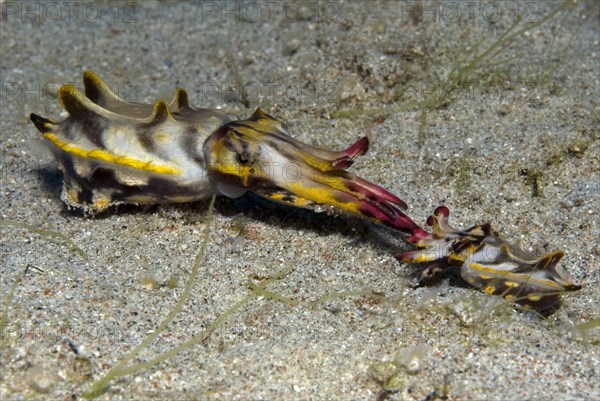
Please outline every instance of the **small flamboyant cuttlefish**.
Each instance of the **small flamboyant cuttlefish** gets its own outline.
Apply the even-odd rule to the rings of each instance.
[[[382,188],[346,171],[355,158],[368,150],[368,140],[365,136],[344,151],[332,152],[297,141],[290,136],[285,125],[258,108],[249,119],[233,121],[222,111],[192,107],[184,89],[178,89],[169,105],[161,100],[152,105],[128,102],[118,96],[94,73],[86,71],[83,76],[85,95],[71,85],[63,85],[58,92],[58,99],[69,115],[63,122],[55,122],[32,113],[30,118],[46,139],[64,175],[62,199],[71,207],[81,208],[88,213],[96,213],[118,203],[154,203],[188,202],[207,198],[214,194],[237,197],[249,191],[274,201],[299,207],[314,208],[318,205],[328,205],[407,233],[419,230],[418,226],[401,211],[407,207],[403,201]]]
[[[451,265],[459,265],[462,278],[472,285],[482,289],[488,294],[499,295],[509,301],[518,303],[527,308],[542,311],[550,310],[557,305],[562,294],[567,291],[575,291],[581,289],[581,285],[574,285],[562,277],[558,264],[565,254],[561,251],[556,251],[537,258],[521,248],[508,242],[492,229],[489,223],[474,226],[463,231],[453,228],[449,223],[449,209],[441,205],[427,220],[428,225],[433,227],[433,234],[416,231],[405,239],[409,242],[415,244],[420,250],[406,252],[395,256],[399,261],[413,263],[432,262],[422,273],[421,278],[434,274]]]

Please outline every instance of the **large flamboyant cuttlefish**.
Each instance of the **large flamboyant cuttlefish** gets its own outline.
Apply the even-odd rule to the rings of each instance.
[[[64,176],[62,199],[71,207],[81,208],[90,213],[96,213],[118,203],[162,203],[187,202],[209,198],[213,194],[238,197],[249,191],[274,201],[299,207],[312,208],[318,205],[328,205],[407,233],[419,229],[403,212],[407,204],[384,189],[345,171],[352,165],[355,158],[369,150],[366,136],[345,150],[337,152],[328,151],[295,140],[287,133],[286,125],[257,108],[249,119],[234,121],[221,111],[192,107],[184,89],[178,89],[170,104],[160,100],[153,105],[128,102],[111,91],[107,84],[92,72],[86,71],[83,76],[85,95],[71,85],[63,85],[58,92],[58,99],[70,116],[60,123],[31,113],[31,119],[47,140]]]
[[[489,226],[477,226],[462,232],[447,225],[448,209],[439,209],[432,218],[435,233],[429,234],[404,214],[405,202],[384,189],[346,171],[357,157],[369,150],[366,136],[345,150],[335,153],[297,141],[288,134],[286,125],[258,109],[247,120],[233,120],[221,111],[193,107],[184,89],[178,89],[170,104],[160,100],[153,105],[128,102],[118,96],[94,73],[86,71],[83,76],[84,94],[68,84],[58,90],[58,99],[70,116],[62,122],[56,122],[32,113],[31,119],[47,141],[64,175],[62,198],[69,207],[77,207],[92,215],[119,203],[154,203],[188,202],[207,198],[214,194],[237,198],[249,191],[276,202],[307,208],[327,205],[408,234],[407,240],[422,250],[400,254],[399,259],[406,262],[435,261],[445,266],[460,261],[464,279],[489,293],[505,295],[536,309],[556,303],[561,293],[580,288],[565,281],[555,267],[563,253],[550,254],[539,260],[529,257],[515,256],[514,248],[494,234]],[[490,259],[481,260],[481,253],[495,255]]]

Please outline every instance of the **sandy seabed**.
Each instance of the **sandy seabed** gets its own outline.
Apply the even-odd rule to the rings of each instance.
[[[290,133],[299,140],[330,149],[341,149],[366,134],[372,147],[350,170],[405,199],[410,217],[421,224],[437,205],[449,206],[454,224],[464,227],[489,221],[504,237],[523,241],[525,248],[539,255],[558,249],[566,251],[562,267],[583,290],[565,297],[563,305],[547,319],[515,309],[463,282],[455,271],[415,289],[416,267],[398,263],[392,255],[410,249],[398,234],[357,218],[291,209],[248,196],[233,200],[218,197],[204,258],[190,296],[170,325],[133,362],[147,361],[198,335],[201,340],[158,365],[113,380],[100,399],[133,400],[425,400],[591,400],[600,398],[598,328],[600,234],[599,103],[600,13],[598,3],[582,1],[564,8],[542,25],[535,24],[561,6],[560,2],[248,2],[244,3],[132,2],[1,2],[0,49],[1,98],[0,123],[1,170],[0,291],[6,316],[1,353],[0,398],[5,399],[77,399],[160,324],[180,297],[202,242],[209,203],[118,207],[92,218],[67,209],[60,199],[62,176],[51,156],[42,150],[39,133],[27,118],[31,112],[55,119],[66,117],[55,97],[58,87],[69,82],[81,88],[81,72],[92,69],[126,100],[145,102],[171,97],[176,87],[186,87],[194,104],[248,117],[257,105],[288,124]],[[516,31],[531,26],[509,43],[491,47],[521,17]],[[263,290],[254,288],[268,278],[274,278]],[[73,244],[47,232],[62,232]],[[251,104],[247,109],[240,100],[242,91]]]

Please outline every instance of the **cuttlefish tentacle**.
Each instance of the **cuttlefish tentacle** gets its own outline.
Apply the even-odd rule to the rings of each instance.
[[[118,203],[153,203],[186,202],[208,198],[214,193],[234,197],[250,191],[271,200],[299,207],[314,208],[319,205],[328,205],[412,235],[426,233],[404,214],[405,203],[384,189],[346,171],[357,157],[366,153],[369,146],[368,138],[362,138],[345,150],[329,151],[296,140],[289,135],[285,124],[257,108],[248,119],[234,121],[226,114],[218,110],[203,109],[192,106],[187,93],[179,88],[170,102],[160,100],[153,105],[130,102],[121,97],[94,73],[86,71],[83,76],[84,94],[71,85],[65,85],[58,90],[58,99],[70,117],[58,123],[31,113],[31,119],[46,139],[64,174],[63,198],[68,205],[94,214]]]

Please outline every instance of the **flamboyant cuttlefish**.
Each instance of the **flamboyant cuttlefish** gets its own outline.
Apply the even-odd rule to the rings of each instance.
[[[565,254],[561,251],[551,252],[538,259],[532,254],[500,237],[491,227],[489,223],[474,226],[463,231],[453,228],[449,223],[449,209],[441,205],[427,220],[428,225],[433,227],[433,234],[417,232],[405,238],[407,242],[415,244],[420,250],[406,252],[395,256],[399,261],[414,263],[430,262],[429,266],[423,271],[421,277],[426,277],[452,265],[460,265],[460,273],[463,279],[473,286],[481,288],[487,293],[501,296],[508,301],[519,303],[527,308],[542,311],[550,310],[558,303],[562,294],[566,291],[577,291],[582,286],[572,284],[562,277],[558,264]]]
[[[222,111],[192,107],[184,89],[179,89],[169,104],[161,100],[152,105],[128,102],[111,91],[107,84],[92,72],[86,71],[83,76],[85,95],[71,85],[63,85],[58,92],[58,99],[70,116],[62,122],[55,122],[32,113],[30,118],[49,143],[64,175],[63,199],[69,206],[81,208],[92,214],[117,203],[148,203],[187,202],[204,199],[216,194],[237,198],[249,190],[271,200],[300,207],[311,208],[317,205],[328,205],[407,233],[419,228],[401,211],[407,207],[402,200],[385,190],[346,171],[352,165],[355,158],[368,150],[368,138],[362,138],[346,150],[334,152],[318,148],[293,139],[288,133],[286,125],[257,108],[249,119],[233,121]]]
[[[399,260],[407,262],[437,261],[441,266],[459,262],[464,279],[491,294],[500,294],[537,309],[556,303],[561,293],[581,288],[564,280],[556,268],[562,252],[547,255],[538,260],[513,247],[493,233],[489,225],[476,226],[463,232],[451,228],[447,223],[448,210],[440,207],[430,219],[435,233],[429,234],[404,214],[405,202],[384,189],[346,171],[356,157],[368,151],[368,140],[365,136],[344,151],[332,152],[297,141],[288,134],[286,125],[258,109],[247,120],[233,120],[221,111],[192,107],[184,89],[178,89],[170,104],[161,100],[152,105],[128,102],[118,96],[94,73],[87,71],[83,76],[85,95],[71,85],[63,85],[58,92],[58,99],[70,116],[62,122],[55,122],[32,113],[31,119],[47,141],[64,175],[62,198],[68,206],[80,208],[89,213],[96,213],[118,203],[153,203],[188,202],[207,198],[214,194],[236,197],[250,191],[270,200],[299,207],[312,208],[318,205],[328,205],[408,234],[407,240],[421,249],[400,255]]]

